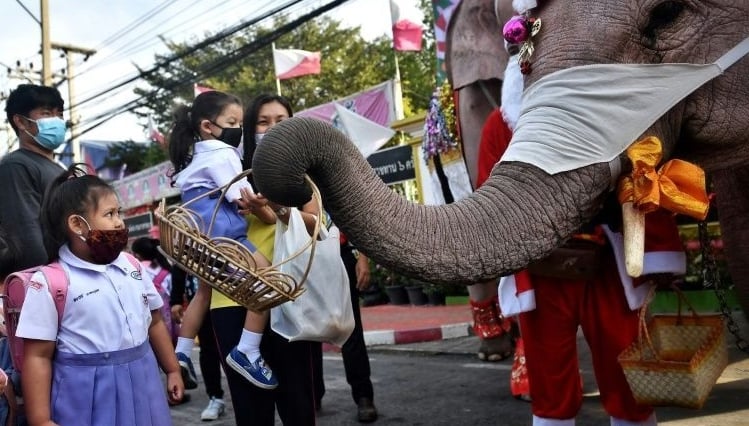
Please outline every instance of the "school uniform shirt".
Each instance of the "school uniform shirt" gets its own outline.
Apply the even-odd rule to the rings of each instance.
[[[107,265],[89,263],[75,256],[66,245],[59,250],[60,262],[69,279],[69,286],[62,321],[58,328],[58,314],[44,275],[39,271],[32,277],[20,315],[17,335],[24,338],[51,341],[57,341],[57,351],[78,354],[110,352],[137,347],[146,341],[151,323],[151,311],[161,308],[163,304],[162,298],[158,295],[152,282],[134,266],[125,254],[121,253],[115,261]]]
[[[191,162],[181,171],[176,176],[176,184],[183,193],[196,188],[214,189],[226,185],[237,175],[242,172],[240,156],[237,149],[221,141],[215,140],[196,141]],[[241,198],[240,189],[246,188],[253,192],[252,188],[247,180],[243,179],[229,186],[225,197],[229,202],[233,202]]]

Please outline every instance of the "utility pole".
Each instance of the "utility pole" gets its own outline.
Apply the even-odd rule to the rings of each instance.
[[[52,86],[51,53],[50,28],[49,25],[49,9],[48,0],[40,0],[41,28],[41,39],[42,61],[42,85],[47,86]]]
[[[51,43],[52,48],[62,51],[66,59],[66,77],[68,86],[69,122],[71,133],[71,149],[73,157],[73,162],[77,163],[81,161],[80,149],[78,137],[78,125],[80,118],[76,112],[76,106],[74,83],[74,68],[73,53],[84,55],[84,61],[88,59],[91,55],[95,54],[97,50],[84,48],[66,44],[58,43]]]

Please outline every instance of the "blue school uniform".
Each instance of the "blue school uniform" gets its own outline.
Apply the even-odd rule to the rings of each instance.
[[[61,426],[159,426],[172,424],[163,384],[155,357],[148,340],[148,332],[151,322],[151,311],[160,308],[163,302],[149,279],[143,276],[123,253],[109,265],[92,264],[76,257],[66,245],[59,250],[61,263],[70,283],[62,320],[58,326],[57,311],[43,275],[38,272],[32,279],[34,283],[29,287],[20,316],[17,335],[24,338],[57,342],[53,365],[52,388],[50,402],[52,420]]]
[[[243,170],[237,149],[217,139],[195,142],[192,160],[185,168],[176,175],[176,185],[181,189],[181,198],[183,203],[187,202],[214,189],[225,185]],[[257,249],[247,238],[247,224],[245,219],[239,212],[234,202],[241,197],[240,188],[246,188],[252,191],[252,186],[243,178],[230,186],[226,193],[225,197],[221,198],[219,192],[191,203],[186,207],[197,215],[198,222],[202,227],[201,231],[211,237],[225,237],[238,241],[253,252]],[[217,203],[219,205],[217,214],[209,234],[208,232]]]

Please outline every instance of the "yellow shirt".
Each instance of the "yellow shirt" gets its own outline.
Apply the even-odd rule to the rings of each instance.
[[[253,215],[247,215],[248,227],[247,238],[257,247],[257,251],[272,262],[273,256],[276,224],[266,224]],[[225,307],[239,306],[239,305],[218,291],[212,290],[211,302],[210,309],[224,308]]]

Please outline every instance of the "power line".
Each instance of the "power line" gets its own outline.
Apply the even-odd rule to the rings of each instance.
[[[150,75],[163,68],[175,61],[182,59],[201,49],[224,39],[260,21],[280,12],[294,4],[301,2],[303,0],[295,0],[266,13],[260,17],[252,19],[229,28],[214,35],[202,41],[183,51],[171,55],[163,60],[158,62],[148,70],[139,72],[136,76],[127,79],[113,86],[87,98],[79,102],[79,106],[89,102],[123,86]]]
[[[166,0],[161,3],[134,20],[129,24],[103,40],[99,45],[93,48],[98,51],[101,50],[117,40],[122,36],[138,27],[154,17],[160,12],[173,3],[174,3],[178,0]]]
[[[205,78],[246,56],[267,46],[288,32],[344,3],[349,0],[335,0],[310,12],[295,20],[283,25],[274,31],[230,52],[222,58],[206,65],[196,76]],[[162,90],[169,90],[190,82],[194,77],[188,79],[184,79],[170,83],[164,87],[155,89],[146,95],[141,96],[119,107],[113,108],[87,121],[97,121],[81,131],[80,136],[98,127],[117,115],[135,110],[148,104],[148,99]]]
[[[22,0],[16,0],[16,1],[23,9],[37,24],[41,25],[42,23],[21,1]]]

